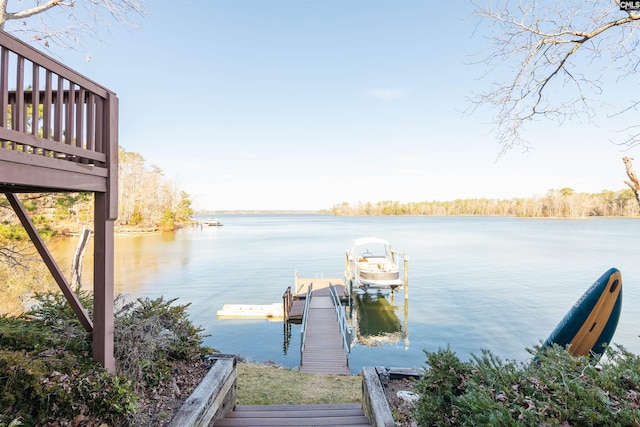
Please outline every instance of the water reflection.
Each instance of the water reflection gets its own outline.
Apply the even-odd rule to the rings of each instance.
[[[288,321],[283,321],[283,355],[287,355],[291,342],[292,324]]]
[[[186,240],[178,241],[175,233],[156,233],[154,234],[146,234],[116,235],[114,245],[115,292],[120,293],[124,292],[135,295],[139,294],[141,286],[158,276],[167,268],[182,269],[189,263],[190,255],[190,246],[196,243]],[[70,277],[73,257],[78,243],[78,236],[59,238],[49,244],[49,249],[61,270],[66,277]],[[82,267],[82,288],[93,289],[93,239],[91,239],[87,247]]]
[[[404,299],[403,319],[402,324],[398,315],[400,307],[394,305],[395,301],[395,293],[379,291],[375,293],[354,293],[353,298],[353,305],[351,315],[353,328],[357,342],[362,345],[369,346],[382,346],[386,344],[395,344],[402,341],[406,350],[409,346],[408,329],[408,300]]]

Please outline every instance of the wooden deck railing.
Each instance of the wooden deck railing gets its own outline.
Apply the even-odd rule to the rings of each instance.
[[[0,160],[29,167],[28,173],[16,173],[17,169],[12,169],[11,179],[7,178],[7,172],[0,174],[0,184],[13,183],[19,191],[21,185],[77,191],[105,191],[117,182],[117,145],[117,98],[114,93],[10,35],[0,30]],[[76,173],[76,177],[64,177],[58,171]]]

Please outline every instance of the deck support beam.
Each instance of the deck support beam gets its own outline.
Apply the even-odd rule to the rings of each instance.
[[[94,320],[93,347],[93,359],[102,364],[109,372],[115,372],[114,345],[114,221],[109,216],[109,197],[104,193],[95,193],[94,212]]]
[[[5,193],[6,197],[22,224],[30,238],[59,287],[86,331],[90,333],[93,332],[93,325],[86,310],[81,303],[62,273],[30,219],[26,211],[14,193]]]

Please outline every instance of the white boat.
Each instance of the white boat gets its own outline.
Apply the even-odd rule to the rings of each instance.
[[[353,286],[366,290],[370,288],[387,289],[394,290],[404,284],[403,280],[400,276],[400,269],[398,263],[398,252],[392,247],[391,243],[383,239],[371,237],[366,238],[356,239],[351,246],[346,252],[347,264],[347,279],[351,282]]]
[[[209,226],[221,226],[223,225],[221,221],[219,219],[215,218],[209,218],[205,220],[204,223]]]

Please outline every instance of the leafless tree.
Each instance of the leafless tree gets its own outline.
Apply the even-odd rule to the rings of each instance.
[[[96,38],[99,31],[108,31],[112,23],[136,27],[135,18],[145,15],[144,0],[26,0],[18,1],[0,0],[0,30],[16,33],[21,39],[41,42],[46,47],[53,43],[61,46],[74,48],[78,46],[82,37],[86,35]]]
[[[605,81],[613,79],[631,81],[640,66],[640,11],[621,11],[620,0],[520,0],[516,1],[498,0],[475,4],[476,13],[481,17],[479,25],[489,24],[488,48],[476,64],[488,66],[487,76],[494,77],[493,71],[509,71],[510,78],[493,83],[488,90],[474,94],[471,100],[474,107],[488,107],[492,108],[496,135],[502,147],[502,154],[512,148],[519,147],[527,151],[531,146],[524,133],[525,126],[539,119],[552,119],[562,122],[567,119],[577,117],[591,121],[601,118],[598,98],[604,91]],[[631,147],[640,144],[640,120],[637,125],[626,129],[628,136],[617,143]],[[620,115],[640,107],[640,99],[627,105],[614,106]]]
[[[633,158],[628,157],[624,157],[623,160],[626,169],[627,175],[629,179],[624,182],[630,187],[633,192],[636,200],[640,207],[640,182],[632,167],[632,162]]]

